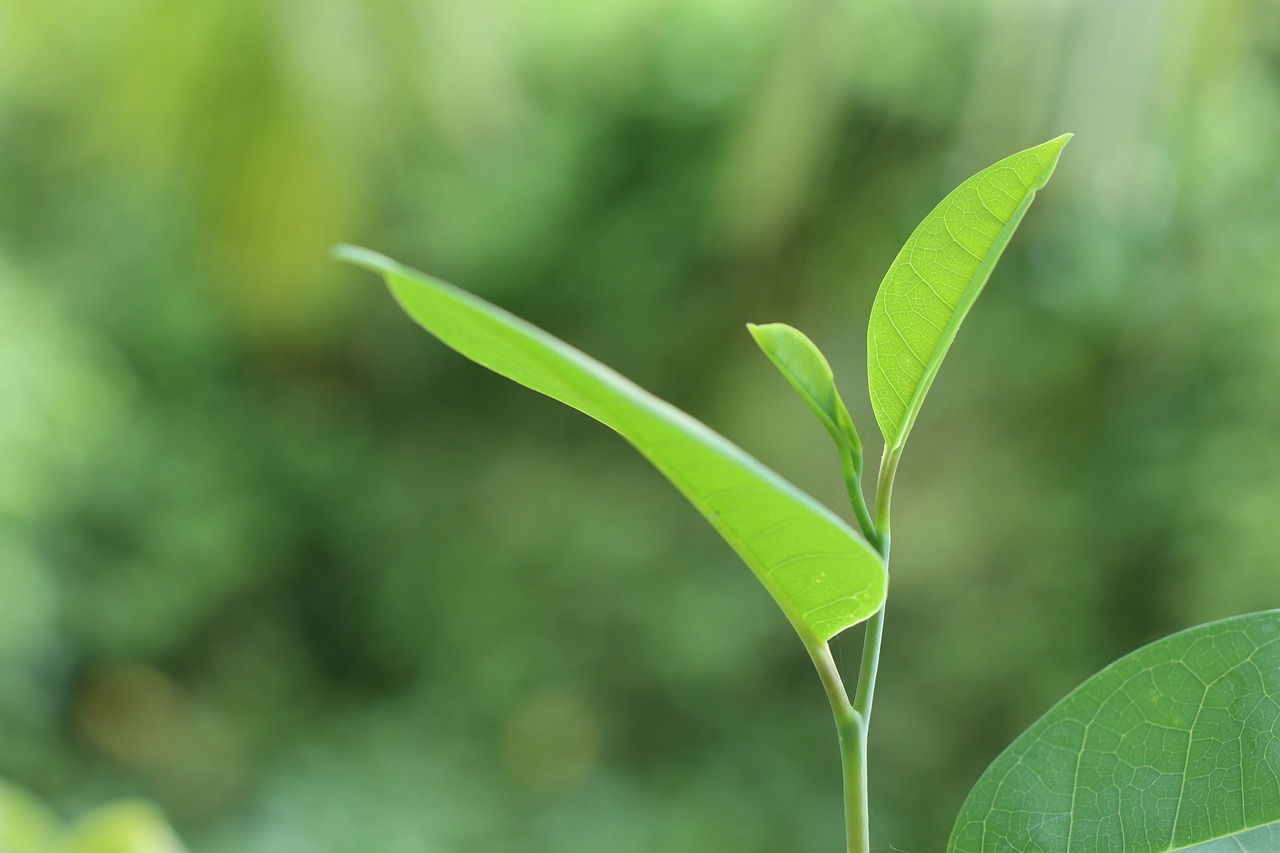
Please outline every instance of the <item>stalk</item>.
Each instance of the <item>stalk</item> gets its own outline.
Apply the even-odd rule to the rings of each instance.
[[[860,447],[856,452],[834,432],[839,446],[844,480],[857,521],[868,543],[879,550],[879,538],[876,526],[869,513],[862,491],[862,460]]]
[[[809,649],[831,703],[840,744],[845,805],[847,853],[870,853],[867,760],[867,739],[882,641],[885,607],[867,619],[857,686],[854,698],[850,701],[827,644]],[[901,450],[885,448],[877,482],[874,522],[869,518],[861,490],[860,476],[851,476],[850,465],[845,466],[846,481],[855,512],[869,543],[879,552],[887,567],[890,553],[890,524],[889,509],[893,482]]]
[[[848,842],[848,853],[868,853],[869,849],[866,796],[865,726],[862,718],[854,708],[849,699],[828,644],[824,642],[809,648],[810,654],[830,701],[840,743],[845,803],[846,831]]]
[[[845,726],[838,725],[841,751],[845,801],[847,847],[848,853],[869,853],[870,847],[867,788],[866,735],[866,726],[855,716],[855,723]]]

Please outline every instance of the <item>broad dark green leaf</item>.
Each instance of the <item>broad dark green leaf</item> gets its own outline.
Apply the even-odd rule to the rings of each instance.
[[[862,450],[860,441],[850,415],[836,388],[832,369],[818,347],[802,332],[786,324],[774,323],[760,325],[748,324],[749,330],[760,347],[828,430],[837,444],[853,453],[860,463]]]
[[[1062,150],[1070,138],[1068,134],[1006,158],[968,179],[943,199],[912,233],[883,279],[873,305],[868,331],[868,366],[870,391],[875,414],[890,451],[903,446],[930,386],[958,330],[1036,194],[1050,178]]]
[[[558,339],[475,296],[367,250],[341,246],[339,257],[383,275],[396,299],[417,323],[466,357],[525,386],[566,403],[614,429],[636,447],[694,504],[750,567],[784,611],[806,644],[824,641],[875,613],[883,603],[887,577],[880,557],[838,517],[710,429]]]
[[[985,771],[963,806],[948,846],[949,853],[1027,853],[1166,853],[1192,850],[1203,853],[1280,851],[1280,619],[1280,611],[1267,611],[1200,626],[1154,643],[1115,662],[1079,687],[1022,735]]]

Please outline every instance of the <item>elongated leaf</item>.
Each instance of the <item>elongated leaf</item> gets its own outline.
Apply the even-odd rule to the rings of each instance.
[[[1193,850],[1202,853],[1280,850],[1280,641],[1280,611],[1267,611],[1200,626],[1151,644],[1117,661],[1079,687],[1022,735],[983,774],[961,810],[948,849],[950,853],[991,853],[1009,851],[1048,853],[1162,853]]]
[[[868,334],[868,366],[870,391],[875,414],[889,449],[903,446],[928,390],[957,331],[1036,194],[1050,178],[1062,150],[1070,138],[1068,134],[1002,160],[962,183],[938,204],[911,235],[883,279],[873,305]]]
[[[831,366],[816,345],[803,333],[787,324],[774,323],[760,325],[748,324],[749,330],[760,347],[828,430],[836,442],[856,456],[859,472],[862,452],[860,440],[846,407],[837,391]]]
[[[886,586],[885,567],[876,553],[839,518],[702,424],[561,341],[481,299],[367,250],[340,246],[337,256],[383,275],[397,301],[416,322],[463,355],[519,383],[568,404],[616,430],[657,467],[692,502],[746,562],[782,608],[806,644],[823,641],[871,616],[882,605]]]

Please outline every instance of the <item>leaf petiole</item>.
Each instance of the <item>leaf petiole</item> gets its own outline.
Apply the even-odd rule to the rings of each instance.
[[[843,476],[852,507],[860,528],[869,544],[879,552],[880,533],[869,512],[862,489],[862,477],[861,454],[855,459],[847,445],[839,444]]]
[[[882,641],[885,607],[882,603],[881,608],[867,620],[855,695],[851,703],[826,644],[810,651],[831,701],[840,744],[845,803],[847,848],[850,853],[870,853],[867,757],[867,740]],[[842,452],[842,461],[846,462],[846,482],[855,513],[872,546],[880,553],[887,569],[890,543],[889,527],[892,486],[901,452],[901,447],[886,450],[882,458],[877,484],[874,523],[868,516],[859,476],[852,475],[847,456]]]

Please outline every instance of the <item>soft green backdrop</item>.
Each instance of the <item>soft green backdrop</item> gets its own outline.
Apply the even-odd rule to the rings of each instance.
[[[467,364],[419,332],[368,277],[329,260],[330,243],[361,242],[456,282],[541,324],[696,415],[832,506],[841,507],[839,464],[823,430],[752,343],[744,323],[784,321],[806,330],[828,354],[865,439],[876,434],[865,390],[865,323],[879,279],[916,222],[958,181],[1002,156],[1069,130],[1077,134],[965,327],[914,431],[896,488],[893,588],[871,750],[875,845],[918,853],[939,850],[970,783],[1006,743],[1084,677],[1133,647],[1195,622],[1280,605],[1280,24],[1268,0],[1199,2],[639,0],[599,3],[505,0],[0,0],[0,773],[72,814],[125,795],[156,799],[197,853],[490,851],[816,853],[841,846],[838,753],[825,699],[801,645],[750,573],[656,473],[609,431]],[[845,666],[856,663],[855,635],[836,644]]]

